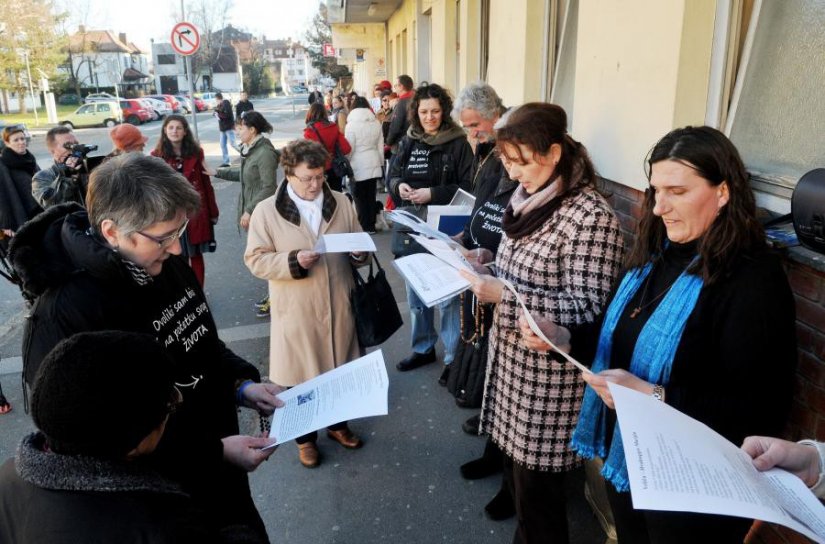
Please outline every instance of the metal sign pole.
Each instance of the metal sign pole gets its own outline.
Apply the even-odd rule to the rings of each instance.
[[[192,118],[192,128],[194,139],[200,143],[198,131],[197,118],[197,107],[194,94],[195,90],[194,80],[194,76],[192,72],[192,65],[190,55],[184,57],[185,61],[186,71],[189,83],[189,97],[191,109],[190,113]],[[184,0],[181,0],[181,21],[185,21]]]
[[[194,76],[192,72],[192,65],[190,56],[186,56],[185,60],[189,83],[189,93],[191,109],[192,127],[194,138],[199,142],[197,118],[197,107],[194,94],[195,93]]]

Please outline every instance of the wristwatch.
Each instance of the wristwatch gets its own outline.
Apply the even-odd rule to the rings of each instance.
[[[807,440],[800,440],[798,444],[814,447],[818,451],[820,463],[819,466],[819,475],[816,483],[809,489],[819,498],[825,497],[825,443],[815,441],[805,439]]]
[[[653,384],[653,390],[651,395],[654,399],[659,401],[664,402],[665,398],[665,390],[663,386],[658,384]]]

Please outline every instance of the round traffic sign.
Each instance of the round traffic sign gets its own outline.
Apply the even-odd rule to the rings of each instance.
[[[188,56],[194,54],[199,49],[200,43],[200,38],[198,30],[192,23],[186,22],[182,22],[175,25],[172,30],[171,37],[171,44],[173,49],[178,53],[184,56]]]

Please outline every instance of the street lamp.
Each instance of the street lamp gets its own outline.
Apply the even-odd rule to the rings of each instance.
[[[24,57],[26,65],[27,75],[29,86],[30,95],[34,112],[35,118],[35,125],[39,125],[39,118],[37,110],[37,105],[35,99],[31,74],[29,61],[28,50],[26,49],[22,49],[22,53]]]

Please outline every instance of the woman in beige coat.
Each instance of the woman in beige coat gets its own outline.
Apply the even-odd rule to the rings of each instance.
[[[318,253],[313,251],[319,235],[361,231],[354,209],[345,195],[331,190],[325,182],[324,169],[329,155],[323,146],[311,140],[295,140],[282,149],[281,161],[286,177],[272,196],[262,201],[252,213],[244,259],[247,266],[256,277],[268,280],[271,305],[270,378],[274,383],[288,387],[299,384],[360,356],[361,352],[357,338],[350,303],[350,292],[353,286],[351,264],[364,264],[369,254]],[[320,459],[316,444],[317,432],[297,438],[300,462],[308,468],[318,466]],[[343,422],[329,427],[327,435],[345,447],[354,449],[361,446],[361,440]]]

